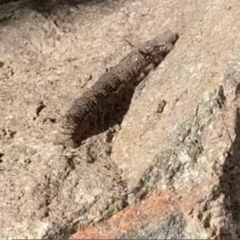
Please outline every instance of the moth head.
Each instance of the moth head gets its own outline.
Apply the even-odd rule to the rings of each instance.
[[[146,42],[141,46],[140,45],[139,51],[142,55],[146,56],[151,55],[162,54],[163,56],[168,54],[173,48],[175,43],[178,39],[179,37],[177,33],[174,33],[169,30],[167,31],[166,31],[161,35],[160,35],[153,39]]]
[[[175,44],[175,43],[178,39],[179,37],[178,33],[173,32],[169,30],[168,30],[163,33],[164,34],[158,37],[156,38],[158,38],[164,42]]]
[[[141,48],[139,51],[145,58],[146,59],[151,62],[155,64],[156,65],[158,65],[166,56],[173,48],[173,44],[171,43],[162,43],[160,44],[155,44],[150,46],[146,46],[146,48]]]

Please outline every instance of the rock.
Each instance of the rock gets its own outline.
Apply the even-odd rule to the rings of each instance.
[[[130,1],[84,1],[76,7],[70,6],[59,9],[45,18],[42,13],[26,8],[20,10],[0,28],[1,45],[0,49],[1,61],[5,63],[0,69],[2,78],[0,130],[0,210],[0,235],[1,239],[12,238],[82,238],[86,239],[103,238],[187,238],[238,239],[240,235],[239,221],[240,217],[239,174],[239,111],[240,67],[239,2],[235,0],[220,3],[216,0],[196,2],[142,0],[129,2]],[[93,84],[108,66],[114,65],[132,49],[124,40],[131,42],[133,46],[148,39],[168,28],[179,33],[180,37],[174,49],[159,67],[149,74],[145,83],[136,90],[128,110],[122,121],[111,128],[90,137],[78,148],[64,147],[54,142],[58,120],[76,97]],[[36,107],[42,101],[45,108],[36,116]],[[93,77],[89,83],[83,76],[93,72]]]

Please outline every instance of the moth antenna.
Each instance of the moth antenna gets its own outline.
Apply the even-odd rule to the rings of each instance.
[[[125,39],[126,43],[132,47],[133,48],[135,48],[135,45],[131,43],[128,39]]]

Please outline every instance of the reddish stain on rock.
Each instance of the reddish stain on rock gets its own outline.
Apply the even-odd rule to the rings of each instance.
[[[72,235],[70,239],[113,239],[119,237],[124,234],[130,231],[138,229],[150,223],[163,219],[172,214],[181,213],[185,213],[189,212],[189,209],[193,208],[197,200],[206,194],[206,189],[198,190],[190,193],[188,191],[184,191],[180,193],[177,193],[173,191],[169,191],[163,192],[159,194],[152,195],[144,200],[140,204],[133,206],[129,206],[124,209],[107,220],[94,226],[90,226],[85,229],[78,232]]]

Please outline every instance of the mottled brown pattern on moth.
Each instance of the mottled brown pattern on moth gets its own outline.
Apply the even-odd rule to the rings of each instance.
[[[92,126],[87,126],[89,121],[93,125],[93,121],[89,119],[89,115],[99,115],[95,112],[99,109],[104,109],[109,103],[110,96],[122,91],[118,89],[128,90],[135,87],[149,72],[152,69],[161,63],[168,53],[173,49],[174,45],[178,38],[178,35],[168,30],[161,35],[144,43],[137,48],[136,48],[120,61],[116,66],[112,67],[100,77],[90,90],[86,92],[79,98],[75,100],[70,108],[63,117],[61,123],[61,128],[60,132],[65,135],[69,135],[69,137],[82,134],[81,129],[88,132],[88,128]],[[98,119],[93,120],[98,122]]]

